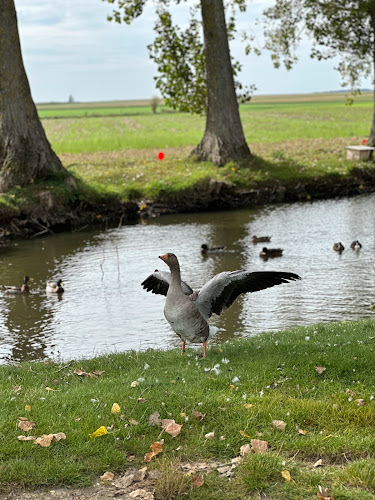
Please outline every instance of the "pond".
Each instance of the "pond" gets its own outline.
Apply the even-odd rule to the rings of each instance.
[[[168,348],[179,346],[180,342],[163,317],[165,297],[147,293],[140,284],[154,269],[167,270],[166,265],[157,256],[172,251],[179,257],[183,279],[197,290],[213,275],[222,271],[240,269],[290,271],[301,275],[302,280],[239,297],[232,307],[219,317],[213,316],[211,322],[222,329],[212,342],[221,342],[237,336],[249,336],[299,325],[374,317],[374,311],[369,308],[375,301],[375,219],[374,214],[375,194],[345,199],[276,205],[243,210],[165,216],[104,231],[95,230],[59,234],[22,241],[9,242],[0,247],[1,283],[21,285],[24,274],[30,275],[30,294],[11,296],[0,291],[0,363],[49,359],[62,361],[133,349]],[[250,240],[253,234],[273,236],[268,246],[284,248],[283,256],[265,261],[258,256],[263,244],[254,245]],[[46,295],[45,280],[59,277],[63,279],[65,291],[62,296]],[[200,256],[201,243],[225,245],[225,251],[206,257]],[[340,254],[331,249],[338,240],[344,244],[345,250]],[[358,239],[363,245],[360,251],[351,250],[350,243]]]

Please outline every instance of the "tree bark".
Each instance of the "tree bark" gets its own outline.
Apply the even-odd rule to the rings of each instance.
[[[245,139],[240,118],[234,83],[225,18],[223,0],[201,0],[201,10],[202,14],[207,82],[208,106],[206,120],[206,126],[203,139],[191,154],[197,155],[200,160],[210,160],[220,167],[231,161],[236,161],[251,158],[251,154]]]
[[[375,86],[373,83],[373,95],[374,99],[373,108],[373,112],[372,123],[370,133],[368,139],[367,145],[373,147],[375,146]],[[375,34],[375,8],[373,8],[370,15],[371,15],[371,24],[373,35],[374,38]],[[375,75],[375,47],[373,47],[372,59],[373,69],[373,75]]]
[[[33,182],[36,178],[42,179],[47,177],[51,172],[66,172],[61,162],[52,149],[47,139],[32,98],[29,85],[22,58],[14,0],[1,0],[0,17],[0,192],[6,192],[15,185],[26,185]]]

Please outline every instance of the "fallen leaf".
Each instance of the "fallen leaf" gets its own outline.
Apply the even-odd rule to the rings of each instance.
[[[322,459],[318,459],[313,465],[314,469],[315,468],[319,466],[322,466],[323,462]]]
[[[18,424],[18,426],[22,431],[27,432],[31,430],[36,424],[34,421],[25,420],[21,420]]]
[[[129,422],[131,425],[139,425],[139,422],[134,419],[130,419]]]
[[[193,488],[197,488],[201,487],[204,483],[204,480],[203,475],[199,474],[192,476],[192,484]]]
[[[207,415],[205,414],[204,414],[198,411],[193,410],[192,413],[192,414],[197,420],[201,420]]]
[[[225,436],[223,435],[219,437],[220,442],[221,441],[225,440]]]
[[[306,435],[308,432],[307,430],[299,429],[298,428],[298,433],[302,435]]]
[[[253,407],[253,404],[247,403],[243,405],[245,406],[244,407],[247,409],[251,409],[249,408]]]
[[[148,491],[144,489],[136,489],[129,493],[128,496],[133,499],[144,500],[154,500],[154,494],[150,491]]]
[[[66,437],[65,433],[61,432],[53,434],[55,441],[60,442],[58,441],[62,440],[66,439]]]
[[[242,430],[240,430],[239,433],[244,437],[250,438],[252,437],[248,435]]]
[[[212,432],[206,433],[205,436],[206,439],[213,439],[214,437],[214,433],[215,435],[214,431]]]
[[[34,442],[34,444],[38,444],[43,447],[49,447],[53,439],[54,435],[52,433],[47,435],[45,434],[44,434],[40,437],[37,438]]]
[[[354,397],[356,395],[354,391],[348,388],[346,389],[346,393],[347,393]]]
[[[19,435],[18,438],[19,441],[34,441],[36,438],[36,436],[31,436]]]
[[[163,419],[162,424],[162,426],[165,431],[166,432],[173,437],[175,437],[180,434],[182,426],[182,424],[178,424],[173,420],[167,419]]]
[[[108,471],[106,472],[99,478],[103,481],[110,481],[114,479],[114,473]]]
[[[131,384],[131,388],[133,388],[139,385],[139,382],[136,380],[135,382],[134,380]]]
[[[326,369],[326,367],[320,366],[316,366],[315,369],[318,374],[322,374]]]
[[[12,389],[18,396],[22,388],[22,386],[14,386]]]
[[[175,422],[174,419],[163,419],[161,423],[162,427],[164,430],[171,424]]]
[[[363,399],[356,399],[354,402],[359,406],[364,406],[365,404],[365,400]]]
[[[255,439],[251,439],[251,445],[253,449],[256,453],[261,453],[259,454],[265,453],[268,449],[268,442],[263,440]]]
[[[137,402],[140,403],[145,403],[146,401],[146,399],[141,397],[137,399]]]
[[[272,420],[272,425],[276,428],[280,430],[285,430],[286,424],[284,421],[280,420]]]
[[[121,408],[119,404],[117,403],[113,403],[111,410],[111,412],[112,414],[121,413]]]
[[[96,376],[100,376],[105,372],[102,370],[95,370],[95,371],[91,373]]]
[[[150,447],[152,451],[145,454],[144,458],[144,462],[146,463],[150,462],[153,457],[157,455],[163,451],[162,444],[161,442],[157,441],[150,446]]]
[[[321,500],[331,500],[331,498],[328,493],[328,489],[319,485],[318,487],[319,489],[317,494],[317,498]]]
[[[154,412],[148,417],[149,425],[153,426],[156,425],[161,425],[161,422],[160,415],[156,410],[155,412]]]
[[[108,432],[105,426],[100,426],[97,430],[90,434],[88,435],[92,438],[94,438],[102,436],[106,434],[108,434]]]
[[[242,445],[240,448],[240,455],[243,456],[247,454],[251,453],[251,447],[249,443]]]
[[[285,480],[285,481],[290,482],[291,480],[291,476],[289,471],[287,470],[283,470],[281,474],[282,476]]]

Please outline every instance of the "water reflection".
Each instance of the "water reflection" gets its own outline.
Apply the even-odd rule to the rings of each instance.
[[[170,329],[163,316],[164,297],[146,293],[139,284],[156,268],[167,270],[157,256],[168,251],[176,253],[180,260],[183,279],[196,289],[215,274],[225,270],[245,269],[291,271],[301,275],[304,280],[240,297],[221,317],[213,317],[212,322],[224,330],[218,335],[218,342],[236,336],[252,335],[300,324],[370,317],[373,313],[368,306],[374,302],[375,274],[373,264],[375,249],[374,194],[349,199],[267,207],[254,210],[177,215],[148,220],[141,223],[101,232],[93,231],[58,235],[27,241],[10,243],[0,248],[1,284],[19,284],[25,273],[32,277],[29,295],[8,296],[0,293],[0,362],[28,359],[60,358],[64,359],[84,357],[117,350],[178,346],[180,341]],[[258,257],[263,244],[252,244],[252,234],[269,234],[273,238],[267,246],[284,248],[283,257],[264,261]],[[63,279],[66,291],[62,297],[45,294],[45,280],[59,277]],[[203,242],[209,245],[225,245],[227,251],[202,257],[199,250]],[[340,255],[331,249],[335,241],[342,241],[346,247]],[[360,251],[351,250],[350,243],[357,239],[364,245]]]

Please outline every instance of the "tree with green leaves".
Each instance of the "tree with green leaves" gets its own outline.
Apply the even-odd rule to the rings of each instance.
[[[275,67],[279,67],[282,61],[287,69],[291,69],[297,61],[296,50],[303,37],[307,36],[313,40],[310,56],[319,60],[339,57],[340,61],[337,67],[343,78],[343,86],[350,86],[354,93],[358,92],[361,79],[375,74],[375,0],[275,0],[275,4],[263,12],[265,43],[264,48],[271,51],[271,57]],[[368,145],[375,146],[375,106],[373,119],[368,141]],[[254,48],[250,42],[247,52]],[[255,50],[259,53],[259,47]]]
[[[206,114],[206,126],[204,135],[200,143],[192,153],[200,160],[211,160],[214,164],[221,166],[232,160],[237,161],[251,158],[251,154],[245,139],[239,113],[236,91],[242,90],[240,84],[235,82],[234,77],[240,69],[240,65],[231,61],[228,38],[234,34],[234,21],[233,10],[227,27],[223,0],[200,0],[192,11],[192,15],[188,28],[183,30],[173,25],[171,15],[168,10],[171,0],[157,0],[157,21],[155,26],[156,36],[154,43],[149,46],[150,57],[155,61],[158,67],[157,86],[165,100],[166,104],[182,111]],[[141,15],[148,0],[105,0],[118,6],[108,19],[128,24]],[[245,10],[245,0],[232,0],[232,6]],[[241,97],[249,99],[251,89],[247,89]],[[200,7],[201,21],[195,15]],[[203,44],[201,33],[201,24],[203,28]],[[182,0],[174,0],[178,4]]]
[[[36,180],[45,178],[52,172],[66,172],[60,161],[53,151],[47,139],[32,98],[29,85],[22,58],[14,0],[2,0],[0,12],[0,192],[5,192],[17,185],[26,185]]]

